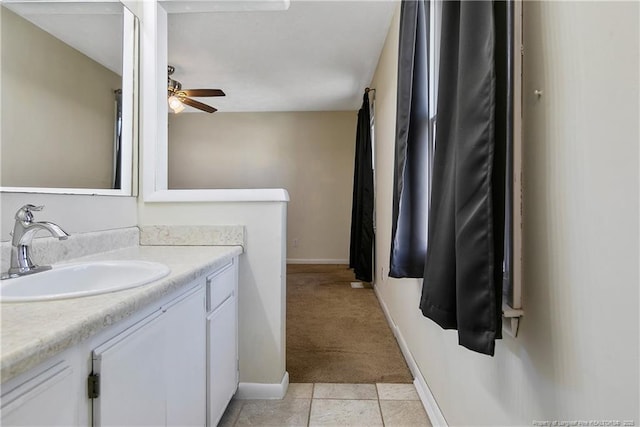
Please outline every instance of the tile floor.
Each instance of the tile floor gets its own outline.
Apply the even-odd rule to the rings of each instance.
[[[431,426],[413,384],[367,384],[291,383],[284,400],[232,400],[218,426],[222,427],[261,426],[333,426],[337,427],[356,426],[370,427],[377,426],[396,427]]]

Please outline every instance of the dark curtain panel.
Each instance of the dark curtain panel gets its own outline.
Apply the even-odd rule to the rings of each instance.
[[[442,25],[438,96],[438,114],[432,182],[428,245],[420,307],[424,315],[446,329],[458,329],[459,343],[473,351],[494,355],[495,339],[501,335],[501,305],[504,216],[505,141],[504,136],[506,103],[500,100],[506,85],[501,81],[501,43],[496,35],[500,31],[495,12],[503,9],[506,4],[487,1],[444,1],[442,5]]]
[[[397,93],[396,144],[394,179],[394,192],[392,220],[392,237],[389,276],[398,278],[407,277],[419,278],[423,276],[427,244],[428,190],[429,104],[428,42],[429,12],[428,1],[403,1],[401,6]]]
[[[121,156],[122,128],[122,89],[118,89],[114,91],[115,99],[115,114],[114,137],[114,158],[113,165],[114,163],[113,180],[113,189],[121,189]]]
[[[373,277],[373,251],[374,233],[373,226],[374,204],[374,191],[371,137],[370,110],[368,93],[365,92],[362,106],[358,113],[353,194],[349,266],[354,269],[355,276],[359,280],[372,283]]]

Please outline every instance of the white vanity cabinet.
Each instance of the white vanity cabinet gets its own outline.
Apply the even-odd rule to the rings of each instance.
[[[203,425],[205,418],[206,369],[205,354],[204,292],[201,286],[164,305],[160,309],[93,350],[92,355],[93,377],[99,376],[99,388],[93,401],[93,426],[149,425]]]
[[[235,259],[227,265],[215,273],[207,277],[207,345],[208,349],[207,366],[207,426],[216,426],[223,414],[226,407],[237,389],[238,383],[238,319],[237,276],[238,272],[237,259]]]
[[[237,388],[238,381],[237,316],[237,256],[223,266],[204,274],[155,303],[140,309],[136,313],[35,367],[2,384],[1,415],[0,426],[22,425],[109,426],[142,425],[165,426],[191,426],[216,425]]]

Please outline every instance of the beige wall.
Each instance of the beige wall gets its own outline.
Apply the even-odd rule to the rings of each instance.
[[[341,112],[226,113],[205,114],[199,113],[171,114],[169,122],[169,187],[174,189],[203,188],[286,188],[291,198],[288,208],[287,255],[289,260],[340,262],[348,259],[355,136],[357,112]]]
[[[525,55],[524,118],[524,316],[518,338],[506,337],[497,345],[495,358],[475,354],[457,345],[456,331],[445,331],[421,315],[417,308],[422,284],[417,280],[399,280],[387,278],[390,242],[395,104],[398,15],[394,19],[372,86],[377,88],[377,212],[378,238],[376,258],[378,269],[377,290],[398,327],[449,425],[531,425],[534,420],[632,420],[640,423],[638,408],[638,341],[639,337],[638,298],[638,156],[639,2],[524,2]],[[539,101],[534,95],[536,88],[545,92]]]
[[[280,384],[286,371],[285,360],[285,329],[286,267],[284,263],[284,239],[286,223],[286,202],[212,202],[190,203],[145,203],[140,199],[138,207],[140,225],[226,225],[237,224],[246,226],[246,243],[244,247],[244,254],[240,256],[239,271],[239,343],[240,383]]]
[[[121,77],[51,36],[9,10],[2,8],[2,79],[1,182],[1,186],[85,188],[112,188],[114,118],[114,90],[121,87]]]

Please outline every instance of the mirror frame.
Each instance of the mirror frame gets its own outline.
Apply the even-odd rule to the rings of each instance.
[[[142,113],[141,117],[142,175],[141,189],[144,203],[191,202],[251,202],[289,201],[288,192],[284,189],[271,188],[263,189],[168,189],[168,110],[166,85],[168,58],[168,12],[158,0],[148,0],[143,2],[141,15],[142,27],[140,42],[141,46],[141,60],[140,71],[143,76],[141,94]],[[220,1],[200,0],[196,2],[184,2],[181,8],[200,8],[204,11],[210,11],[220,6]],[[265,6],[272,10],[286,10],[289,6],[289,0],[270,0],[273,4],[268,3],[253,5],[257,8]],[[169,7],[171,13],[177,13],[181,0],[165,0]]]
[[[138,174],[137,162],[139,147],[139,104],[140,96],[139,92],[140,60],[140,19],[127,6],[123,1],[118,0],[123,7],[123,52],[122,91],[123,95],[122,114],[123,129],[129,132],[123,132],[121,142],[121,164],[128,166],[122,168],[121,177],[122,188],[116,189],[33,187],[0,187],[0,192],[13,193],[71,194],[82,195],[130,196],[137,196],[138,190],[137,182]]]

